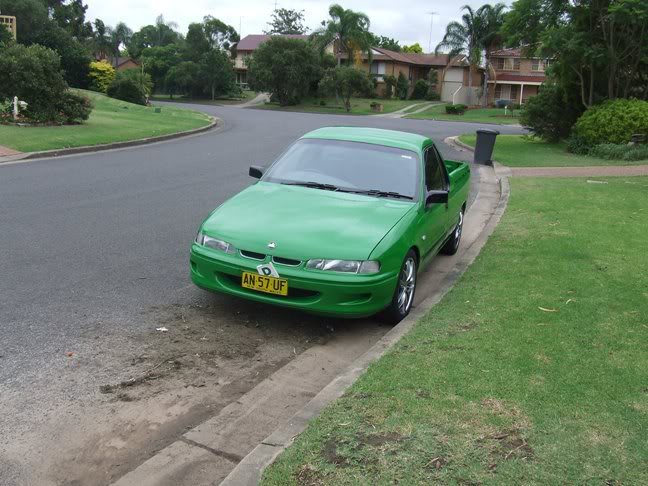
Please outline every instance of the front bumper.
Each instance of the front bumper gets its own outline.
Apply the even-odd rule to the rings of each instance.
[[[241,257],[238,253],[228,254],[193,244],[190,256],[191,276],[193,283],[202,288],[265,303],[298,309],[316,314],[355,318],[370,316],[384,309],[391,301],[396,285],[397,272],[383,272],[373,275],[348,275],[304,269],[302,264],[297,267],[274,264],[282,278],[288,279],[289,296],[276,296],[241,287],[241,276],[243,271],[256,272],[257,265],[268,262]]]

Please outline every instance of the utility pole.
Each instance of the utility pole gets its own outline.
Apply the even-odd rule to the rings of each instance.
[[[432,52],[431,51],[432,34],[433,26],[433,21],[434,15],[437,15],[437,12],[428,12],[428,15],[430,15],[430,29],[429,36],[428,53]]]

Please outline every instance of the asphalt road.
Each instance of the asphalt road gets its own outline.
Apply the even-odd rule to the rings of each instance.
[[[248,165],[268,165],[290,142],[311,129],[333,125],[369,126],[416,132],[433,138],[446,158],[466,157],[441,143],[445,137],[473,131],[482,125],[475,124],[353,116],[288,113],[227,107],[195,106],[225,120],[223,128],[202,135],[134,148],[14,164],[0,165],[0,431],[0,484],[18,483],[24,466],[6,452],[23,436],[39,437],[34,429],[58,420],[62,414],[77,414],[76,405],[90,406],[87,398],[95,394],[99,384],[115,379],[110,363],[114,356],[128,356],[143,344],[134,338],[151,329],[151,314],[168,311],[168,307],[205,301],[205,293],[190,284],[187,267],[188,248],[200,222],[216,206],[254,181],[247,176]],[[519,127],[497,127],[503,133],[520,133]],[[31,447],[26,440],[22,451],[28,455]],[[227,300],[220,311],[227,318]],[[278,311],[262,309],[270,315]]]

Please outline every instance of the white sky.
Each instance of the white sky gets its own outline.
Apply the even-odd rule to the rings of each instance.
[[[166,21],[176,21],[180,32],[185,33],[188,25],[193,22],[200,22],[205,15],[211,15],[231,25],[238,30],[240,21],[242,37],[249,34],[260,34],[266,29],[275,5],[275,0],[187,0],[183,2],[168,0],[85,0],[88,7],[86,18],[92,20],[99,18],[111,26],[122,20],[135,32],[143,26],[154,23],[157,16],[162,13]],[[430,11],[438,12],[434,17],[432,31],[432,50],[441,39],[448,21],[460,19],[460,7],[465,4],[478,7],[487,1],[470,1],[455,2],[439,0],[407,0],[403,1],[387,0],[309,0],[305,1],[277,0],[277,7],[304,10],[306,25],[311,29],[317,28],[322,20],[328,18],[328,6],[333,3],[339,3],[345,8],[363,12],[370,16],[372,32],[399,40],[402,45],[418,42],[427,53],[430,37]],[[510,4],[510,0],[504,2]]]

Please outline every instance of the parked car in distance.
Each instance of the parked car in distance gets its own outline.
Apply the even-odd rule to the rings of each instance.
[[[198,287],[266,303],[337,317],[365,317],[381,312],[391,322],[398,322],[410,313],[416,289],[418,272],[438,253],[455,254],[459,245],[469,189],[470,169],[466,163],[443,160],[431,139],[416,134],[371,128],[331,127],[312,131],[295,142],[268,168],[250,167],[249,173],[260,180],[221,205],[203,222],[191,247],[190,262],[192,280]]]

